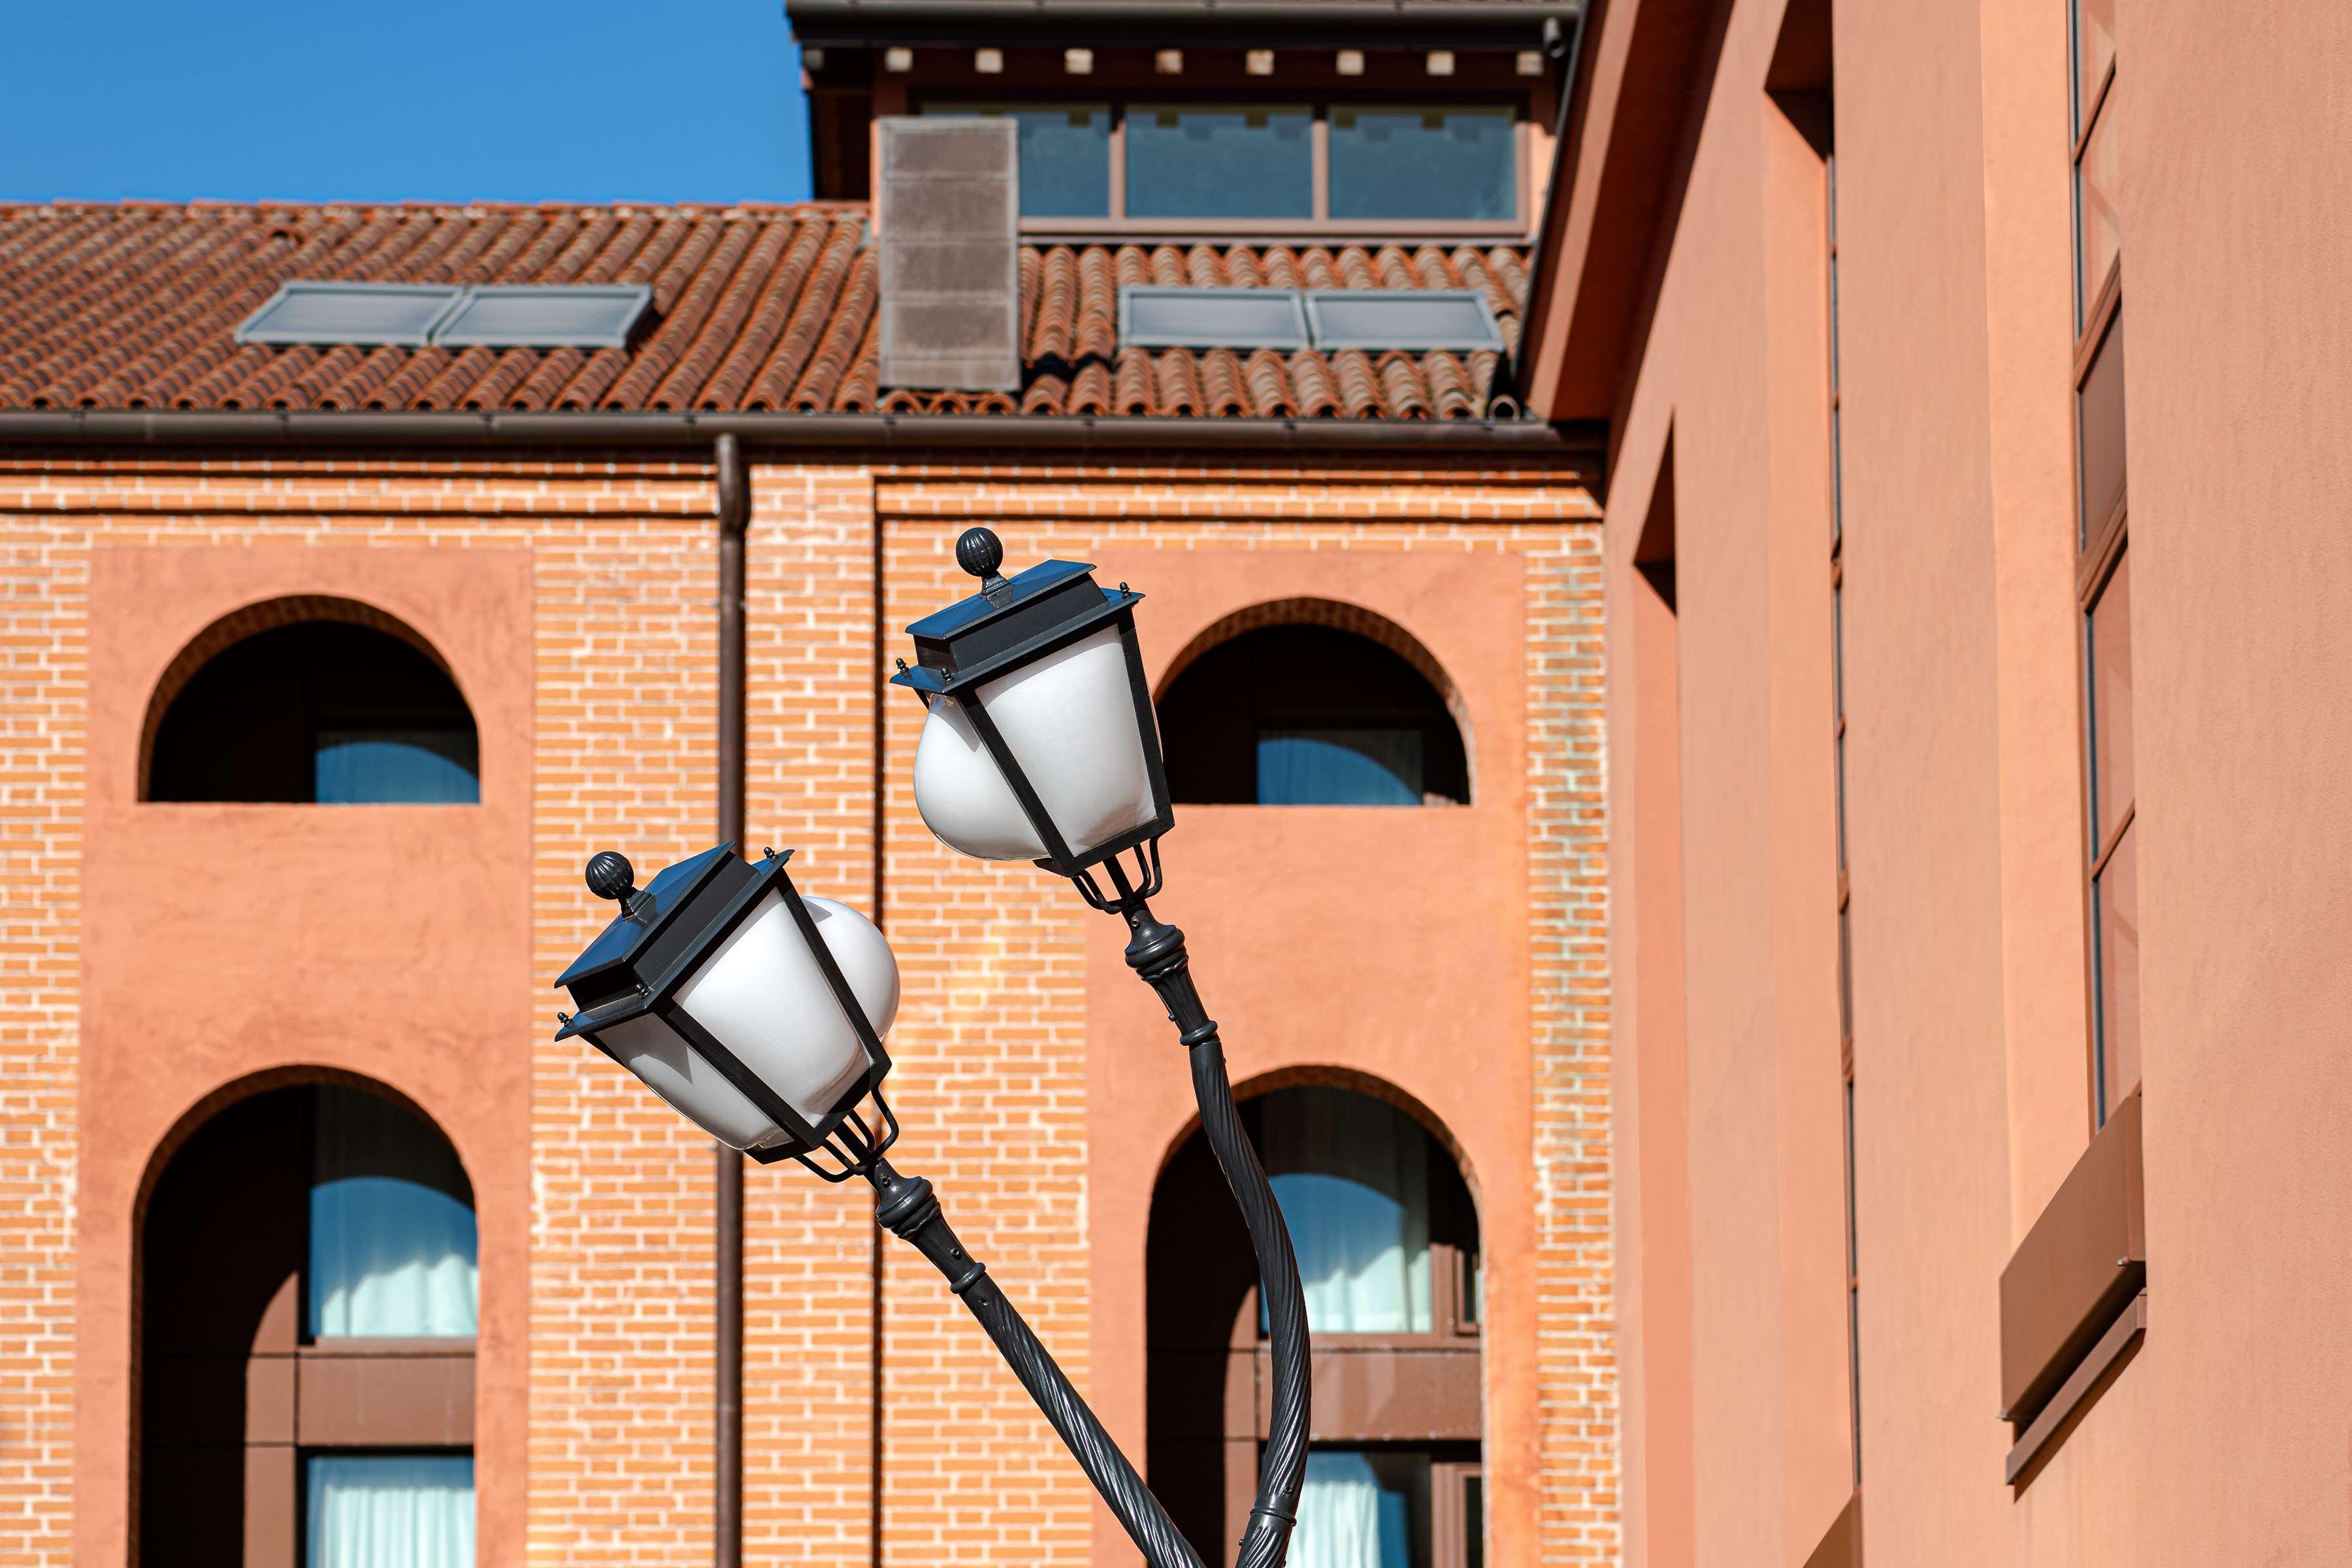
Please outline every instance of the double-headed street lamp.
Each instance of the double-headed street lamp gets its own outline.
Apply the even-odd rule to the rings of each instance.
[[[898,965],[879,931],[853,909],[795,890],[780,853],[746,864],[726,845],[667,868],[641,890],[627,859],[607,850],[587,863],[587,886],[621,911],[559,980],[575,1001],[556,1038],[584,1037],[712,1136],[764,1163],[793,1158],[831,1182],[863,1176],[877,1189],[877,1219],[930,1259],[975,1316],[1153,1568],[1202,1568],[1199,1558],[1021,1316],[947,1224],[930,1183],[898,1172],[884,1158],[900,1129],[880,1089],[891,1062],[882,1043],[898,1005]],[[1273,1406],[1257,1496],[1237,1557],[1238,1568],[1275,1568],[1286,1559],[1307,1456],[1309,1335],[1290,1237],[1232,1097],[1219,1037],[1192,980],[1182,932],[1154,919],[1147,900],[1161,887],[1159,841],[1174,821],[1127,585],[1103,590],[1085,564],[1050,560],[1006,579],[997,536],[976,527],[958,539],[955,556],[981,590],[911,626],[918,662],[895,675],[929,710],[913,767],[916,803],[927,825],[948,846],[984,860],[1029,859],[1072,880],[1090,906],[1122,917],[1130,931],[1126,961],[1157,992],[1188,1051],[1203,1131],[1236,1199],[1255,1249],[1272,1350]]]

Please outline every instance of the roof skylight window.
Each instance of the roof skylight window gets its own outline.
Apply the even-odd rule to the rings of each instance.
[[[1347,290],[1314,289],[1306,292],[1305,308],[1316,347],[1326,352],[1344,349],[1466,352],[1503,350],[1503,339],[1484,294],[1476,290],[1396,289]]]
[[[234,331],[237,343],[421,347],[444,346],[623,348],[651,307],[652,290],[646,284],[476,286],[367,283],[299,279],[287,282]]]
[[[268,300],[234,331],[237,343],[386,345],[420,348],[429,343],[431,331],[457,303],[463,290],[454,286],[362,283],[299,280],[285,282]]]
[[[1308,345],[1307,323],[1297,289],[1232,289],[1129,285],[1120,289],[1119,338],[1124,344],[1147,348],[1165,347],[1298,350]]]
[[[441,346],[625,348],[653,299],[649,285],[488,285],[472,289],[434,331],[431,342]]]

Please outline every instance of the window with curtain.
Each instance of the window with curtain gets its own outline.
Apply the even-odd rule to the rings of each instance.
[[[305,1568],[475,1568],[475,1496],[472,1456],[457,1454],[354,1455],[310,1454],[304,1462]]]
[[[1450,1153],[1412,1114],[1384,1099],[1340,1086],[1304,1084],[1247,1098],[1242,1110],[1293,1237],[1318,1362],[1316,1446],[1306,1479],[1291,1562],[1305,1568],[1473,1568],[1484,1559],[1477,1223],[1466,1184]],[[1269,1352],[1252,1256],[1237,1219],[1197,1195],[1219,1177],[1197,1133],[1173,1156],[1155,1194],[1148,1249],[1149,1467],[1155,1487],[1204,1555],[1244,1526],[1261,1450]]]
[[[1372,637],[1318,624],[1282,624],[1245,631],[1211,647],[1185,666],[1160,697],[1158,710],[1172,798],[1181,803],[1392,807],[1468,802],[1467,758],[1463,737],[1443,695],[1416,664]]]
[[[233,644],[202,665],[173,698],[156,724],[145,787],[149,800],[349,805],[467,805],[479,802],[478,733],[469,709],[446,670],[417,643],[372,625],[324,619],[265,629]]]
[[[1268,1176],[1294,1242],[1313,1333],[1428,1334],[1433,1329],[1429,1134],[1397,1108],[1347,1089],[1301,1089],[1264,1097],[1260,1134]]]
[[[257,1563],[362,1568],[470,1568],[474,1554],[474,1420],[477,1236],[471,1188],[450,1143],[430,1122],[391,1095],[337,1081],[269,1089],[230,1104],[190,1133],[159,1174],[141,1233],[140,1279],[145,1300],[140,1347],[139,1561],[142,1568],[235,1568]]]
[[[1310,1453],[1289,1562],[1296,1568],[1408,1568],[1429,1562],[1429,1497],[1432,1466],[1427,1454],[1368,1452],[1360,1449],[1318,1448]]]
[[[477,1227],[470,1186],[448,1142],[404,1108],[364,1091],[331,1086],[319,1090],[310,1194],[307,1330],[313,1338],[472,1337],[477,1331]]]

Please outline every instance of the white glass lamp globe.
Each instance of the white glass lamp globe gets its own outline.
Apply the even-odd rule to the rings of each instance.
[[[1122,642],[1116,627],[1107,627],[978,688],[976,697],[1074,857],[1155,820],[1155,800]],[[943,695],[932,699],[914,761],[914,792],[919,813],[937,838],[962,853],[986,860],[1033,860],[1047,857],[1048,849],[957,699]]]
[[[771,890],[677,990],[675,1004],[806,1121],[820,1123],[856,1085],[869,1064],[864,1045],[778,890]],[[654,1012],[602,1031],[601,1038],[618,1061],[718,1141],[742,1151],[790,1141],[787,1133]],[[829,899],[803,896],[808,913],[877,1038],[889,1030],[899,1001],[899,977],[894,956],[880,931],[857,911]]]

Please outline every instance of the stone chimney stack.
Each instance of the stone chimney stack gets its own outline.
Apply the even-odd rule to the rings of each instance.
[[[1009,119],[908,118],[879,119],[876,216],[879,248],[878,354],[882,385],[929,390],[1017,391],[1020,385],[1017,143],[1015,123]]]

